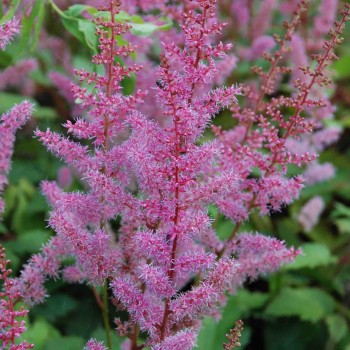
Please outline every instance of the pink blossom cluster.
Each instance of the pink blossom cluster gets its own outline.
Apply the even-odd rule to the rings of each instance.
[[[20,23],[18,19],[16,18],[12,18],[12,19],[1,25],[0,26],[0,49],[4,51],[5,48],[13,39],[20,31]]]
[[[27,316],[28,310],[23,309],[25,307],[15,308],[15,300],[20,296],[19,293],[13,293],[13,280],[9,278],[11,270],[7,267],[10,261],[6,260],[4,248],[0,244],[0,281],[3,281],[3,291],[0,291],[0,350],[24,350],[33,348],[33,344],[29,344],[25,341],[19,343],[15,341],[26,329],[24,320],[20,321],[17,319]]]
[[[0,143],[0,195],[1,195],[7,182],[7,176],[9,172],[10,168],[10,164],[13,151],[13,144],[15,140],[15,133],[20,127],[24,125],[26,121],[30,118],[33,108],[32,104],[27,101],[25,101],[20,104],[15,106],[8,112],[4,114],[0,117],[0,136],[1,134]],[[0,215],[4,210],[4,203],[0,197]]]
[[[225,25],[217,21],[217,0],[185,1],[178,6],[165,5],[164,1],[131,1],[124,5],[132,13],[139,5],[145,12],[158,7],[180,25],[181,33],[172,29],[168,34],[161,34],[162,52],[159,65],[155,68],[153,62],[145,61],[146,72],[130,58],[142,39],[132,39],[124,45],[117,44],[118,37],[127,36],[132,24],[115,20],[122,4],[117,0],[109,0],[95,20],[100,50],[91,61],[104,68],[104,74],[80,69],[75,72],[82,85],[72,84],[72,91],[67,90],[67,78],[59,73],[51,73],[51,79],[69,101],[79,101],[81,116],[64,124],[69,137],[50,130],[37,130],[35,134],[48,150],[64,161],[84,183],[86,191],[65,192],[56,182],[43,181],[42,190],[52,208],[48,224],[57,234],[24,267],[19,278],[11,280],[11,293],[18,293],[28,305],[42,302],[47,295],[44,284],[47,279],[61,277],[72,283],[84,282],[93,286],[102,285],[110,289],[110,295],[118,310],[126,311],[129,318],[126,322],[118,321],[117,328],[128,338],[122,347],[132,350],[149,347],[153,350],[188,350],[194,347],[202,319],[206,316],[219,317],[221,307],[225,305],[226,293],[233,294],[244,282],[279,269],[282,264],[292,262],[301,250],[286,247],[285,243],[259,233],[240,233],[241,226],[255,210],[262,215],[279,210],[297,198],[304,184],[302,176],[288,177],[287,170],[291,164],[301,167],[315,166],[316,153],[336,139],[340,130],[321,128],[322,114],[333,113],[321,88],[330,83],[325,73],[327,65],[336,58],[333,51],[350,10],[348,5],[321,53],[314,54],[314,67],[309,63],[302,39],[296,34],[308,4],[303,0],[296,5],[290,22],[286,24],[284,37],[265,37],[277,1],[261,1],[259,13],[251,27],[252,49],[239,54],[249,60],[266,50],[275,50],[264,55],[271,68],[253,67],[259,82],[249,82],[243,86],[222,86],[222,70],[228,76],[237,59],[229,53],[232,45],[219,41]],[[9,137],[0,139],[4,144],[0,169],[6,175],[11,154],[14,130],[30,115],[31,105],[25,102],[2,117],[0,133]],[[227,241],[219,239],[212,218],[208,213],[208,205],[215,206],[221,215],[233,221],[235,225]],[[224,109],[228,109],[235,124],[230,130],[214,127],[210,121]],[[294,76],[295,88],[290,95],[276,94],[276,87],[285,75]],[[233,1],[232,9],[243,12],[235,20],[245,23],[249,16],[249,1]],[[122,93],[122,81],[134,75],[139,77],[136,91],[128,96]],[[104,344],[91,340],[86,344],[85,350],[104,350]],[[146,57],[152,43],[147,38],[141,56]],[[137,345],[140,330],[148,336],[143,345]],[[210,141],[202,142],[203,135],[211,129],[213,137]],[[289,58],[300,70],[285,65]],[[238,104],[237,97],[244,94],[245,104]],[[72,265],[61,264],[67,258],[74,258]],[[289,55],[293,44],[298,55]],[[62,188],[67,183],[60,175]]]
[[[306,203],[302,208],[298,216],[298,222],[302,225],[305,232],[309,232],[318,222],[321,214],[325,207],[325,204],[321,196],[315,196]]]

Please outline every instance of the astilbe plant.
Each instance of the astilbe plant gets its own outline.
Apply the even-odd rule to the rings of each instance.
[[[10,261],[6,259],[5,250],[0,244],[0,280],[2,288],[0,292],[0,350],[23,350],[32,348],[34,346],[25,341],[21,342],[16,342],[16,340],[26,329],[24,320],[18,322],[18,319],[27,315],[28,311],[21,307],[16,311],[15,304],[20,296],[20,292],[13,292],[13,286],[14,282],[10,277],[11,271],[8,267]],[[1,220],[5,208],[2,196],[5,187],[8,181],[7,177],[10,170],[16,131],[25,124],[32,114],[33,106],[30,102],[25,101],[20,104],[16,105],[9,111],[0,117],[0,218]],[[13,36],[19,32],[19,20],[13,19],[3,25],[0,29],[0,48],[5,50],[5,46],[13,39]]]
[[[287,173],[287,165],[292,164],[299,166],[310,164],[316,157],[316,150],[299,147],[299,152],[290,146],[297,144],[301,140],[309,138],[314,128],[320,126],[314,115],[315,110],[329,107],[326,100],[314,92],[330,84],[330,80],[325,74],[326,68],[330,62],[337,58],[333,51],[334,46],[342,41],[339,37],[347,17],[349,10],[343,11],[341,21],[336,22],[336,28],[330,31],[331,40],[324,43],[324,53],[312,55],[316,62],[314,70],[304,65],[299,67],[305,80],[295,79],[295,85],[299,92],[295,96],[287,97],[282,95],[268,99],[265,98],[276,93],[277,82],[283,74],[291,73],[291,69],[283,65],[283,61],[289,52],[289,44],[301,20],[301,16],[306,10],[307,1],[301,1],[296,10],[292,21],[286,24],[286,33],[282,39],[276,35],[275,40],[278,46],[272,54],[265,54],[265,58],[270,62],[270,68],[265,73],[260,66],[252,68],[261,78],[261,86],[249,85],[245,87],[247,103],[243,108],[237,105],[232,107],[233,117],[239,121],[236,127],[228,131],[223,131],[219,128],[214,128],[215,133],[226,151],[221,160],[221,168],[226,169],[238,164],[238,171],[241,178],[240,187],[241,191],[238,196],[234,193],[225,198],[221,198],[217,204],[223,213],[235,221],[236,225],[229,240],[234,239],[242,224],[248,217],[252,210],[258,209],[263,216],[271,211],[280,210],[283,206],[292,202],[298,195],[300,190],[303,186],[303,178],[298,176],[288,178]],[[251,168],[256,171],[252,177]]]
[[[19,298],[19,293],[15,294],[12,293],[13,281],[9,276],[12,271],[7,267],[10,261],[6,259],[5,250],[0,244],[0,281],[3,281],[3,291],[0,292],[0,350],[24,350],[33,348],[33,344],[29,344],[25,341],[16,343],[16,340],[26,329],[24,320],[18,322],[18,319],[26,316],[28,312],[22,305],[17,311],[15,308],[15,301]]]
[[[324,70],[329,61],[335,58],[333,51],[350,10],[348,5],[325,47],[325,54],[315,56],[316,68],[303,67],[303,72],[311,79],[295,83],[300,92],[294,97],[266,98],[273,93],[280,75],[291,71],[280,64],[288,51],[287,47],[307,6],[304,0],[299,4],[283,38],[275,37],[279,48],[271,55],[265,55],[271,66],[268,73],[257,67],[254,71],[261,76],[261,85],[244,87],[246,105],[240,108],[235,97],[241,94],[241,89],[235,86],[212,89],[212,81],[217,71],[217,60],[223,58],[231,46],[223,43],[212,44],[213,36],[219,36],[224,26],[216,21],[216,0],[193,0],[191,9],[182,13],[181,28],[184,34],[184,44],[164,43],[154,89],[163,120],[142,114],[137,108],[147,92],[138,90],[132,95],[123,95],[121,81],[142,68],[137,65],[124,66],[116,57],[126,57],[136,49],[132,45],[118,46],[115,39],[127,32],[129,25],[115,21],[120,5],[119,1],[110,0],[108,6],[101,9],[104,17],[96,20],[100,51],[93,59],[93,63],[105,66],[105,76],[81,70],[75,71],[81,80],[92,86],[93,90],[73,85],[72,90],[86,112],[83,118],[64,124],[72,139],[51,131],[37,131],[36,135],[48,149],[78,171],[87,189],[83,192],[66,193],[54,182],[43,182],[42,189],[52,207],[49,223],[57,234],[24,267],[20,277],[13,281],[12,293],[19,293],[28,304],[42,302],[47,294],[43,284],[48,277],[56,278],[60,275],[69,282],[85,282],[93,286],[103,285],[102,307],[107,335],[109,331],[107,300],[109,286],[116,309],[128,311],[128,322],[116,321],[118,333],[128,337],[123,348],[133,350],[148,346],[155,350],[193,349],[204,316],[219,316],[219,308],[225,305],[225,292],[233,292],[247,280],[278,269],[284,263],[291,262],[300,252],[273,238],[260,234],[238,233],[241,226],[254,209],[265,215],[288,204],[297,197],[302,185],[301,177],[287,177],[286,172],[288,164],[304,165],[313,160],[314,154],[294,154],[287,149],[287,140],[312,131],[313,123],[305,117],[310,109],[324,106],[323,101],[310,98],[310,93],[316,84],[322,86],[328,83]],[[215,114],[228,105],[239,125],[230,131],[213,128],[217,139],[204,143],[199,141]],[[207,210],[208,204],[215,204],[221,212],[237,224],[230,238],[224,242],[218,238]],[[104,349],[103,344],[90,340],[85,349]],[[75,261],[70,267],[61,264],[68,257],[74,257]],[[140,345],[139,332],[146,334],[146,339]],[[237,335],[230,337],[235,340],[226,346],[237,346]],[[111,342],[107,338],[107,346],[111,349]]]

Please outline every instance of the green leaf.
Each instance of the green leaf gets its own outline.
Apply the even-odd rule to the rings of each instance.
[[[350,64],[349,66],[350,55],[342,55],[339,60],[335,61],[332,65],[332,67],[335,71],[337,76],[337,78],[342,78],[342,79],[346,78],[350,76]]]
[[[54,109],[47,107],[43,107],[39,105],[35,99],[29,98],[25,96],[9,93],[4,92],[0,92],[0,114],[5,113],[11,109],[15,104],[19,104],[25,100],[31,102],[34,106],[34,110],[32,116],[38,119],[52,119],[57,118],[57,113]]]
[[[0,223],[0,234],[4,234],[8,232],[8,228],[1,222]]]
[[[7,12],[0,20],[0,25],[1,25],[13,18],[18,7],[20,3],[20,0],[13,0],[11,6]]]
[[[285,266],[285,269],[294,270],[304,268],[314,268],[320,266],[328,265],[336,262],[337,258],[331,255],[329,248],[325,245],[318,243],[307,243],[301,246],[303,253],[297,257],[294,262]]]
[[[91,49],[95,52],[97,51],[97,38],[95,34],[95,28],[96,28],[95,24],[86,19],[81,19],[70,17],[61,17],[61,20],[64,26],[73,36],[79,40],[82,44]],[[91,37],[91,32],[93,34]]]
[[[302,288],[294,289],[285,287],[287,288],[282,289],[280,293],[268,306],[264,312],[268,315],[280,317],[279,316],[285,317],[296,316],[305,321],[317,322],[333,312],[335,304],[331,296],[321,289],[313,288]]]
[[[97,51],[98,40],[95,33],[96,29],[96,25],[89,20],[81,16],[82,11],[87,11],[90,13],[95,13],[96,9],[92,7],[87,5],[77,4],[70,7],[65,11],[61,11],[54,3],[52,0],[48,0],[53,8],[60,16],[62,23],[66,29],[84,45],[89,48],[95,52]]]
[[[205,319],[198,339],[199,350],[222,350],[222,345],[226,340],[225,336],[234,325],[237,320],[249,315],[252,311],[260,308],[264,306],[269,298],[269,294],[254,292],[249,292],[245,290],[241,290],[235,295],[230,297],[224,310],[221,318],[218,322],[210,318]],[[241,344],[245,344],[249,341],[250,333],[249,327],[245,326],[243,331]]]
[[[44,0],[36,0],[33,4],[31,11],[29,16],[23,15],[22,22],[21,21],[22,28],[20,37],[20,41],[17,48],[17,55],[20,55],[23,50],[27,47],[34,49],[37,41],[39,37],[43,20],[44,12]]]
[[[120,347],[122,343],[125,339],[125,337],[120,337],[116,335],[116,332],[112,332],[111,334],[111,338],[112,346],[113,350],[117,350],[121,348]],[[106,342],[106,331],[102,328],[98,328],[91,334],[91,338],[96,339],[96,340]]]
[[[346,206],[341,203],[337,202],[336,204],[335,202],[335,207],[333,211],[332,212],[331,216],[334,217],[342,217],[344,216],[350,218],[350,207]]]
[[[169,21],[168,23],[161,25],[157,25],[153,23],[149,22],[143,23],[132,23],[132,27],[130,30],[131,33],[137,36],[148,36],[152,35],[155,31],[160,30],[169,30],[172,26],[172,22]]]
[[[264,331],[264,339],[262,344],[258,348],[269,350],[311,350],[320,349],[324,350],[327,339],[327,331],[322,322],[316,323],[305,322],[288,318],[284,319],[279,318],[263,324]]]
[[[21,255],[25,253],[31,253],[29,254],[37,253],[45,242],[49,239],[50,235],[49,231],[42,230],[36,229],[38,230],[32,230],[25,232],[21,233],[16,240],[12,242],[8,242],[7,245],[14,253]]]
[[[46,304],[38,305],[31,311],[36,317],[42,317],[50,322],[54,322],[57,318],[67,316],[71,312],[79,306],[78,302],[74,299],[68,295],[61,294],[57,294],[50,297],[45,303]]]
[[[339,219],[335,219],[334,222],[338,229],[340,233],[345,234],[349,234],[350,232],[350,218],[341,218]]]
[[[131,95],[134,91],[136,83],[136,78],[135,74],[131,74],[130,77],[123,77],[125,78],[121,81],[121,85],[123,90],[123,94],[126,95]]]
[[[88,5],[80,4],[77,4],[70,6],[68,9],[64,11],[64,14],[69,17],[78,17],[80,16],[82,12],[86,11],[93,14],[93,13],[97,13],[97,10],[93,7]]]
[[[222,217],[217,221],[216,231],[218,236],[221,240],[228,239],[232,232],[235,226],[233,222],[232,221]]]
[[[96,52],[97,50],[98,40],[95,32],[96,32],[96,25],[88,20],[79,19],[78,22],[78,28],[81,33],[83,33],[83,37],[86,44],[90,49]]]
[[[43,22],[44,21],[45,9],[45,5],[44,1],[38,1],[37,18],[35,22],[34,33],[32,39],[33,39],[30,50],[33,51],[37,46],[39,39]]]
[[[45,345],[42,350],[72,350],[83,349],[84,345],[85,342],[83,338],[75,336],[69,336],[65,337],[62,337],[54,339],[49,339]]]
[[[198,336],[197,343],[198,350],[203,350],[208,349],[209,344],[211,349],[215,350],[211,347],[215,344],[215,340],[218,326],[216,321],[213,319],[208,317],[203,320],[202,325],[200,332]]]
[[[21,227],[22,228],[24,224],[24,220],[23,220],[25,216],[26,210],[28,203],[28,201],[26,197],[19,189],[17,192],[17,196],[16,201],[15,210],[12,216],[12,228],[17,232],[21,231]]]
[[[58,341],[59,333],[53,326],[49,324],[46,320],[39,318],[33,324],[29,325],[26,331],[22,335],[20,339],[25,340],[29,343],[35,343],[35,349],[41,349],[47,341]],[[63,346],[61,349],[65,349]]]
[[[330,336],[333,341],[338,342],[347,334],[348,334],[348,328],[347,323],[344,317],[343,316],[336,314],[332,314],[334,315],[330,315],[326,318],[326,322]]]
[[[53,109],[49,107],[46,107],[35,105],[35,109],[33,112],[32,116],[37,119],[40,120],[49,120],[56,119],[58,116],[56,110]]]

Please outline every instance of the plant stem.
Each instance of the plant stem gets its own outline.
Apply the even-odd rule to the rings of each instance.
[[[110,331],[111,333],[111,330],[108,317],[108,288],[107,283],[106,281],[102,288],[102,296],[103,304],[104,306],[102,311],[104,324],[105,328],[106,336],[106,342],[108,349],[112,350],[111,336]]]

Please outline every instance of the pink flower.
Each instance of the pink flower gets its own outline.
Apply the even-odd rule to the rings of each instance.
[[[84,348],[84,350],[107,350],[107,349],[103,344],[102,342],[99,342],[93,339],[89,340]]]
[[[9,44],[9,42],[13,40],[14,36],[18,34],[20,31],[20,24],[18,19],[14,18],[13,18],[1,26],[0,27],[0,49],[4,51],[5,47]]]
[[[13,149],[13,145],[15,138],[15,133],[20,127],[24,125],[31,115],[33,108],[32,104],[27,101],[25,101],[20,104],[15,106],[8,112],[2,115],[0,119],[0,150],[1,148],[0,157],[0,195],[1,195],[7,182],[7,175],[10,169],[10,162],[12,155]],[[0,197],[0,214],[4,211],[4,204]]]
[[[325,207],[325,204],[322,198],[318,196],[316,196],[309,200],[302,208],[298,216],[298,221],[303,227],[305,231],[305,232],[309,232],[318,222],[321,214]]]
[[[11,350],[25,350],[33,348],[33,344],[30,344],[25,341],[19,343],[15,340],[26,330],[25,321],[18,321],[17,318],[21,318],[26,316],[28,312],[22,306],[19,310],[15,310],[15,300],[19,297],[19,293],[14,292],[13,281],[9,277],[12,271],[7,268],[10,261],[5,258],[5,250],[0,244],[0,278],[3,282],[3,291],[0,291],[0,348],[3,349],[7,348]]]

